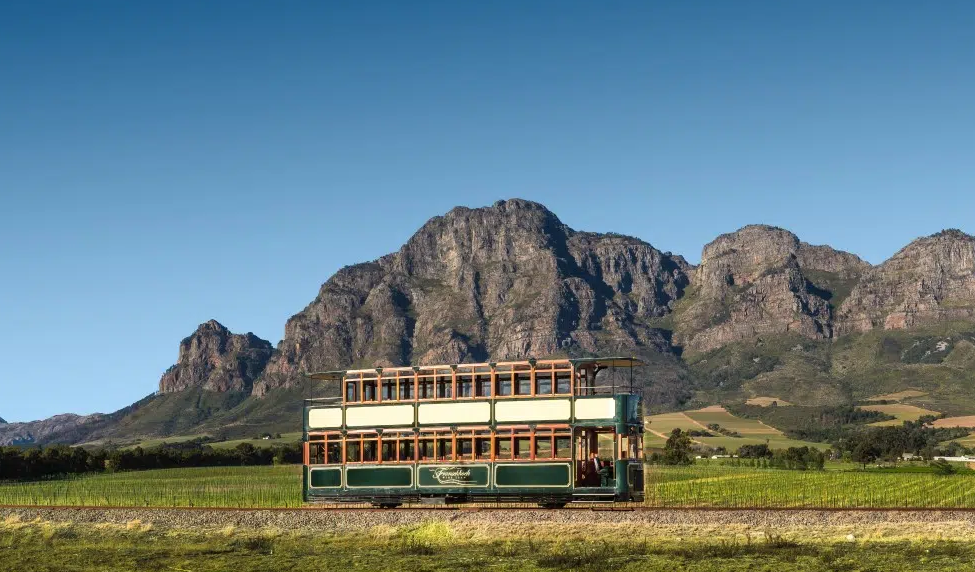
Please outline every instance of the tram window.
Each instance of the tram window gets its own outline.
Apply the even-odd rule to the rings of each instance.
[[[342,460],[342,444],[339,442],[328,442],[326,449],[327,457],[325,462],[328,464],[341,464]]]
[[[469,437],[463,437],[465,438],[458,437],[457,442],[457,460],[472,460],[474,451],[473,446],[473,438]]]
[[[348,440],[346,443],[346,463],[354,463],[361,462],[361,442],[357,440],[356,441]]]
[[[498,366],[496,370],[496,386],[495,395],[500,396],[508,396],[512,395],[513,391],[512,381],[513,377],[513,373],[510,366]]]
[[[542,372],[536,371],[536,394],[541,395],[550,395],[552,392],[552,372],[548,371],[544,371]]]
[[[468,375],[463,376],[458,376],[457,381],[457,396],[459,397],[468,398],[473,397],[473,384],[472,377]]]
[[[434,442],[432,437],[425,438],[421,438],[418,443],[419,448],[418,453],[419,451],[418,460],[434,460],[435,458]]]
[[[642,458],[642,437],[635,428],[631,428],[627,435],[621,436],[620,459],[638,459]]]
[[[377,380],[374,379],[370,380],[366,380],[362,381],[363,389],[362,401],[375,401],[377,397]]]
[[[436,397],[442,399],[452,397],[452,378],[450,374],[442,374],[437,376],[436,386],[437,392]]]
[[[381,391],[382,400],[396,400],[396,382],[395,378],[393,379],[383,379],[382,382],[382,393]]]
[[[535,441],[535,459],[549,459],[553,457],[552,444],[552,436],[536,436]]]
[[[571,458],[571,439],[568,435],[562,436],[555,436],[555,458]]]
[[[413,386],[414,380],[411,378],[400,378],[399,399],[402,400],[409,400],[413,399]]]
[[[325,460],[325,443],[309,443],[309,464],[313,465],[318,464],[324,464]]]
[[[531,437],[515,437],[514,442],[514,450],[515,458],[522,459],[530,459],[531,455],[530,445],[531,443]]]
[[[437,437],[437,460],[445,461],[449,461],[453,460],[453,441],[451,437]]]
[[[515,372],[515,387],[517,395],[531,395],[531,380],[532,374],[528,366],[518,366],[519,370]]]
[[[372,438],[374,439],[365,439],[363,442],[363,462],[376,462],[378,459],[378,439]]]
[[[476,394],[479,397],[490,397],[492,393],[491,388],[491,381],[490,374],[482,374],[475,376]]]
[[[357,401],[357,382],[353,381],[346,382],[346,402],[353,402]]]
[[[567,394],[571,392],[571,371],[568,370],[564,371],[555,371],[555,393],[562,394]]]
[[[491,441],[490,437],[479,437],[475,439],[475,451],[476,459],[480,460],[483,459],[490,459],[491,451]]]
[[[497,390],[496,392],[497,396],[508,396],[512,395],[512,382],[509,374],[503,378],[499,377],[497,381]]]
[[[495,458],[501,460],[510,460],[513,458],[512,453],[512,445],[510,436],[498,436],[495,441]]]
[[[419,381],[419,399],[432,399],[434,396],[434,387],[433,376],[420,376]]]
[[[391,440],[383,439],[381,446],[382,460],[384,462],[396,461],[397,443],[395,440]]]
[[[399,454],[398,461],[415,461],[415,453],[414,442],[411,440],[399,440]]]

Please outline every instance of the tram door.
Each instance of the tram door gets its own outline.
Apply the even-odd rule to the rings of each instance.
[[[615,486],[616,435],[614,427],[576,427],[574,435],[574,447],[576,462],[576,487],[587,487]],[[596,464],[592,459],[592,453],[596,454]]]

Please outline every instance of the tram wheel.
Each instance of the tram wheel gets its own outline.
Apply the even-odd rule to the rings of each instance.
[[[539,503],[539,507],[546,509],[561,509],[565,507],[567,503],[561,502],[553,502],[549,503]]]
[[[394,509],[402,505],[400,504],[402,503],[379,503],[373,505],[374,507],[382,509]]]

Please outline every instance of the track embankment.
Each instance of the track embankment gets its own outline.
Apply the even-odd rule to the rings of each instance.
[[[213,509],[0,507],[0,522],[45,522],[83,524],[125,525],[138,522],[156,529],[218,530],[226,528],[304,532],[354,533],[384,527],[405,527],[432,522],[445,522],[454,530],[491,531],[516,535],[529,533],[534,530],[566,530],[609,529],[650,533],[665,531],[679,533],[682,529],[736,531],[768,530],[804,534],[803,530],[834,533],[859,530],[872,530],[871,535],[894,537],[904,535],[975,539],[975,511],[929,510],[755,510],[659,509],[616,511],[578,509],[572,510],[513,509],[408,509],[382,510],[326,509],[232,510]]]

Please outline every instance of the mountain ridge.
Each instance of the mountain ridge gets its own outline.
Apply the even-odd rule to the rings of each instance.
[[[180,343],[178,361],[162,375],[157,394],[113,414],[53,419],[0,427],[0,442],[101,441],[202,430],[239,432],[287,422],[283,416],[297,414],[293,401],[309,386],[299,373],[310,370],[609,353],[634,354],[651,363],[643,379],[648,406],[660,411],[705,398],[734,399],[756,390],[786,398],[827,401],[850,399],[863,384],[852,376],[841,349],[871,339],[882,345],[898,332],[907,332],[900,344],[923,329],[958,322],[956,337],[967,345],[966,324],[975,322],[975,238],[954,228],[914,240],[881,264],[871,265],[854,254],[804,242],[789,230],[769,225],[748,225],[705,244],[698,266],[633,236],[573,230],[540,203],[512,198],[479,208],[458,207],[430,219],[398,250],[372,261],[343,267],[323,283],[313,301],[286,321],[284,336],[276,347],[252,334],[234,334],[215,320],[206,321]],[[881,383],[893,387],[904,382],[906,368],[943,365],[881,362],[882,348],[862,356]],[[955,366],[936,374],[952,380],[951,396],[970,380]],[[789,348],[771,341],[789,340]]]

